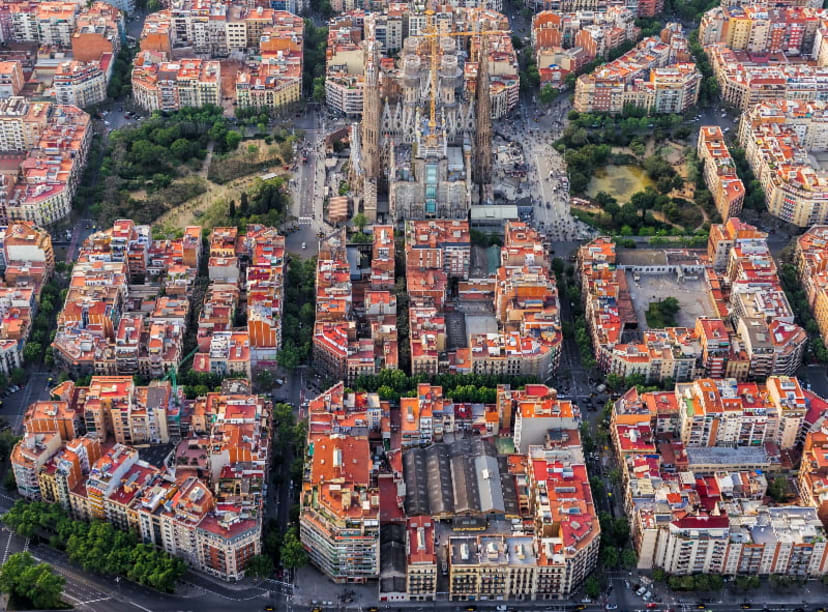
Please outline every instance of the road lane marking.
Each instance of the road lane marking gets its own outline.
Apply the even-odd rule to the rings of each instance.
[[[112,597],[110,596],[104,596],[106,597],[101,597],[99,598],[80,602],[80,605],[85,605],[92,604],[112,599]]]
[[[5,548],[3,559],[3,564],[5,564],[8,558],[9,554],[9,550],[13,534],[13,532],[9,531],[9,534]]]

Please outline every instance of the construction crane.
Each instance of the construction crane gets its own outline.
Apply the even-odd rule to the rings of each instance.
[[[430,69],[432,86],[430,100],[429,133],[429,137],[432,141],[436,136],[436,95],[437,83],[438,61],[439,57],[438,50],[438,42],[440,37],[466,37],[496,35],[502,35],[508,32],[504,30],[488,30],[474,31],[442,32],[437,31],[434,17],[435,11],[431,9],[425,10],[428,20],[428,24],[426,33],[418,35],[424,38],[430,39],[431,51],[431,62]]]

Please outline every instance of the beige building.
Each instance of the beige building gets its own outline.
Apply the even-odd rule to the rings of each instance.
[[[762,184],[768,209],[771,214],[800,227],[828,223],[828,173],[822,168],[812,165],[808,158],[808,152],[828,151],[828,103],[821,101],[775,100],[755,105],[744,114],[739,127],[739,141],[756,178]]]
[[[106,99],[108,75],[102,68],[102,62],[82,62],[73,60],[68,62],[61,63],[56,70],[53,85],[57,102],[61,104],[71,104],[82,108],[101,103]],[[108,69],[113,59],[110,55],[105,60]]]
[[[135,59],[132,73],[133,95],[137,104],[147,111],[173,111],[187,106],[200,107],[208,104],[221,105],[221,71],[220,62],[216,61],[189,58],[176,61],[167,61],[165,55],[151,52],[141,52]]]
[[[697,152],[698,156],[703,165],[705,182],[713,197],[716,207],[724,222],[732,216],[738,216],[741,211],[745,195],[745,188],[736,171],[735,165],[726,146],[721,128],[717,126],[701,126],[699,133]]]

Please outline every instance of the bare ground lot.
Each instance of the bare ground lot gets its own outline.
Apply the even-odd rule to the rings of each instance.
[[[668,297],[674,297],[680,302],[680,309],[676,317],[678,326],[694,328],[697,318],[705,316],[712,317],[717,316],[710,303],[703,279],[678,281],[676,275],[672,274],[647,275],[642,273],[639,283],[634,280],[632,272],[627,271],[627,280],[639,325],[639,329],[644,330],[648,329],[645,313],[650,303],[663,300]]]

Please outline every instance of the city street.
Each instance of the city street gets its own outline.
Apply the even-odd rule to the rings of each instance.
[[[591,230],[581,222],[571,216],[567,173],[564,158],[552,147],[562,130],[566,116],[571,106],[566,96],[562,96],[545,109],[539,111],[526,100],[522,100],[517,110],[513,114],[496,125],[496,131],[509,139],[522,145],[530,170],[527,176],[533,204],[533,216],[536,226],[551,240],[570,240],[587,237]]]
[[[737,591],[731,582],[726,583],[725,588],[715,593],[695,593],[695,592],[683,593],[669,589],[666,583],[651,584],[652,597],[645,601],[641,596],[636,595],[635,590],[643,579],[648,581],[649,571],[606,571],[605,568],[623,566],[623,563],[609,564],[606,552],[616,552],[612,550],[607,551],[607,539],[604,540],[604,548],[601,549],[599,566],[593,571],[603,590],[600,596],[594,601],[584,599],[583,588],[577,587],[572,599],[566,601],[519,601],[519,602],[503,602],[503,601],[446,602],[447,593],[438,593],[440,600],[431,602],[376,602],[378,590],[377,579],[361,585],[338,584],[331,581],[315,565],[278,573],[280,577],[289,573],[293,585],[270,579],[245,579],[238,583],[229,583],[189,569],[180,582],[176,593],[166,594],[139,585],[120,577],[111,577],[85,571],[75,563],[71,562],[66,554],[42,543],[36,543],[37,538],[33,536],[35,542],[16,534],[0,524],[0,554],[2,555],[2,564],[13,554],[25,551],[30,552],[36,560],[47,563],[66,580],[63,598],[78,611],[107,612],[115,610],[117,612],[132,612],[135,611],[154,612],[214,612],[230,610],[241,612],[247,610],[277,610],[286,612],[340,612],[340,611],[349,611],[350,612],[426,612],[427,610],[439,610],[444,612],[465,610],[469,612],[503,612],[504,608],[512,612],[569,612],[584,609],[587,612],[599,612],[604,610],[617,610],[619,612],[644,612],[648,610],[660,610],[662,612],[689,612],[690,610],[702,610],[702,612],[726,612],[740,609],[779,611],[781,612],[815,611],[817,606],[825,605],[826,590],[820,582],[810,582],[803,585],[786,589],[773,588],[766,579],[759,589],[747,593]],[[524,191],[520,192],[522,208],[520,209],[520,215],[528,217],[531,206],[531,220],[528,223],[538,229],[543,236],[543,241],[549,257],[561,258],[567,266],[574,265],[574,255],[581,244],[599,233],[573,216],[570,208],[569,178],[564,153],[557,151],[553,145],[563,132],[568,120],[567,115],[572,110],[571,91],[565,91],[547,106],[538,102],[538,92],[527,94],[523,89],[517,108],[510,114],[494,123],[493,130],[511,143],[517,143],[522,148],[523,155],[519,155],[518,148],[510,145],[510,150],[514,152],[514,159],[517,160],[519,157],[520,161],[514,161],[508,180],[517,182],[520,189]],[[585,479],[591,482],[593,493],[589,493],[589,487],[556,487],[555,492],[558,500],[553,502],[561,508],[566,508],[560,500],[565,499],[570,504],[573,500],[578,501],[579,508],[572,507],[573,514],[584,515],[595,510],[595,514],[600,514],[605,536],[607,532],[604,513],[608,513],[614,520],[624,517],[624,492],[620,483],[620,471],[617,468],[616,458],[609,447],[611,445],[596,434],[601,427],[601,435],[606,433],[605,413],[603,412],[605,401],[612,395],[609,389],[598,394],[597,387],[605,379],[597,368],[590,369],[585,367],[575,334],[568,332],[564,335],[560,349],[560,367],[548,383],[557,389],[560,399],[569,399],[580,407],[581,421],[576,421],[574,427],[583,426],[579,429],[584,441],[592,434],[593,441],[600,440],[595,445],[594,452],[590,449],[586,460],[588,472]],[[320,233],[329,233],[333,227],[325,219],[324,202],[326,197],[326,182],[329,170],[326,170],[326,162],[330,163],[326,158],[326,136],[349,125],[349,120],[337,119],[323,105],[308,102],[302,112],[295,116],[292,110],[286,120],[270,121],[271,129],[275,123],[303,136],[296,139],[294,170],[289,170],[289,165],[284,166],[284,179],[289,179],[282,187],[291,194],[290,214],[281,229],[285,235],[286,251],[295,259],[316,257]],[[214,503],[212,498],[204,498],[214,504],[203,509],[204,512],[212,512],[222,519],[225,506],[231,507],[237,518],[240,513],[248,512],[247,507],[238,502],[238,507],[232,508],[229,503],[236,503],[235,500],[225,503],[231,496],[229,486],[224,486],[227,479],[224,472],[219,472],[219,451],[229,458],[223,458],[222,461],[249,461],[247,465],[255,466],[268,466],[270,470],[265,476],[265,492],[260,498],[256,498],[257,503],[263,501],[263,507],[260,505],[249,514],[262,520],[270,528],[275,522],[276,528],[282,533],[297,522],[291,523],[291,510],[298,500],[297,490],[303,485],[300,477],[296,482],[292,480],[294,453],[290,450],[281,453],[274,461],[272,456],[263,459],[264,455],[254,455],[258,463],[252,463],[252,460],[240,459],[242,452],[245,452],[249,456],[253,456],[253,451],[243,446],[239,449],[214,446],[201,459],[193,458],[194,465],[189,473],[193,473],[197,467],[199,478],[204,478],[206,483],[213,487],[218,504]],[[337,476],[336,489],[343,502],[339,510],[332,514],[344,517],[343,522],[348,521],[351,534],[342,530],[342,539],[356,537],[353,527],[360,521],[360,528],[372,523],[376,527],[381,521],[398,521],[400,513],[404,516],[406,511],[415,514],[410,503],[411,498],[406,499],[406,504],[403,510],[391,507],[394,512],[386,513],[386,499],[391,498],[392,505],[397,502],[401,507],[405,496],[404,487],[409,487],[409,492],[412,491],[411,464],[405,463],[408,470],[404,477],[408,481],[402,484],[399,483],[400,476],[394,473],[395,480],[393,482],[398,485],[396,500],[393,493],[384,498],[375,514],[368,514],[374,502],[373,492],[370,502],[366,501],[365,491],[376,485],[376,482],[368,482],[368,484],[360,483],[360,479],[352,478],[344,487],[338,483],[343,482],[350,459],[343,464],[342,448],[340,447],[330,450],[334,460],[324,469],[316,469],[326,461],[320,449],[325,449],[324,440],[316,437],[316,418],[313,423],[307,422],[313,435],[310,438],[309,456],[313,456],[316,450],[315,462],[312,470],[306,464],[307,473],[320,473],[320,487],[325,486],[323,481],[327,473],[342,473],[342,477]],[[481,501],[488,489],[476,491],[477,484],[483,482],[479,473],[474,485],[468,484],[468,494],[464,503],[466,510],[461,510],[459,502],[457,512],[473,513],[493,531],[497,523],[505,520],[503,519],[503,514],[512,513],[511,516],[519,515],[523,518],[512,521],[512,534],[527,535],[533,539],[514,540],[519,542],[528,542],[529,549],[537,548],[537,550],[527,550],[522,543],[514,549],[519,554],[520,559],[529,559],[524,562],[530,566],[542,557],[543,549],[537,548],[541,544],[541,538],[550,538],[551,518],[542,515],[542,509],[537,506],[537,500],[524,502],[519,510],[509,510],[504,501],[504,496],[501,490],[500,506],[494,504],[492,499],[486,506]],[[58,377],[56,371],[46,370],[43,366],[31,367],[27,373],[28,379],[23,387],[3,398],[2,402],[0,402],[0,416],[3,417],[16,435],[23,431],[23,418],[27,409],[34,402],[49,399],[49,390],[55,383],[53,377]],[[309,364],[287,371],[275,373],[274,378],[279,377],[278,388],[274,388],[272,391],[259,389],[258,386],[263,384],[256,378],[257,391],[264,395],[266,392],[274,402],[284,402],[290,404],[297,422],[306,418],[304,404],[320,391],[321,379]],[[80,198],[75,203],[78,208],[73,212],[73,217],[67,218],[55,233],[54,243],[59,260],[71,263],[77,258],[82,243],[96,230],[96,219],[91,218],[88,205],[92,203]],[[111,132],[129,125],[140,125],[141,114],[133,114],[135,107],[132,104],[131,100],[108,100],[107,102],[101,104],[91,123],[102,144],[105,145]],[[364,443],[366,451],[358,458],[353,458],[353,464],[367,463],[372,479],[376,481],[378,472],[382,477],[389,477],[397,464],[391,462],[391,454],[386,455],[391,435],[388,430],[394,431],[394,440],[399,439],[399,420],[388,423],[384,416],[382,433],[385,435],[385,450],[378,450],[376,439]],[[738,129],[738,114],[732,111],[724,112],[719,107],[696,111],[692,117],[683,123],[692,131],[686,143],[693,150],[697,140],[700,126],[719,125],[727,136],[727,140],[732,143]],[[545,328],[540,328],[543,331],[550,329],[546,297],[552,294],[547,279],[536,273],[536,278],[542,278],[544,285],[539,285],[539,281],[533,280],[534,286],[530,287],[534,295],[531,298],[544,307],[543,311],[538,311],[536,306],[531,306],[537,310],[530,313],[538,317],[530,320],[527,314],[526,325],[546,325]],[[509,16],[515,37],[517,38],[515,46],[518,47],[519,44],[528,44],[531,19],[527,19],[528,9],[508,2],[503,12]],[[828,372],[823,365],[802,366],[798,374],[806,381],[809,388],[828,398]],[[537,469],[535,450],[522,458],[513,456],[507,458],[513,460],[526,461],[527,474],[537,473],[539,482],[526,485],[520,497],[530,498],[526,496],[540,492],[541,497],[546,494],[541,487],[546,485],[542,471],[545,469],[543,464],[540,467],[541,472],[532,472],[533,469]],[[560,298],[559,311],[555,315],[559,315],[560,321],[555,321],[555,326],[562,321],[564,325],[574,325],[577,316],[581,313],[579,304],[570,301],[566,291],[561,290],[563,297]],[[126,34],[131,41],[139,38],[146,15],[143,12],[134,13],[126,22]],[[776,256],[788,244],[789,235],[781,231],[772,234],[767,242]],[[319,536],[316,540],[308,538],[308,523],[304,524],[303,536],[304,536],[304,545],[309,546],[308,542],[321,542],[324,545],[312,550],[324,550],[329,547],[333,550],[331,531],[326,532],[325,538]],[[443,573],[439,584],[447,584],[448,562],[444,560],[447,548],[451,554],[451,546],[441,544],[439,538],[431,542],[433,549],[441,548],[441,552],[434,555],[437,560],[439,555],[443,555]],[[254,310],[244,311],[242,309],[249,299],[250,307],[254,307],[252,285],[246,285],[246,289],[242,289],[243,301],[239,301],[237,294],[233,304],[234,309],[237,305],[240,313],[250,312],[255,314]],[[361,289],[355,290],[348,307],[360,316],[366,303],[373,304],[374,302],[368,302],[367,299],[364,299]],[[348,513],[352,498],[352,488],[362,493],[362,514],[355,512],[354,515],[360,517],[352,521]],[[595,515],[587,516],[590,523],[577,535],[578,543],[583,535],[589,535],[589,542],[594,542],[596,530],[593,528],[599,522]],[[492,323],[495,327],[499,326],[501,334],[510,322],[505,320],[506,317],[501,316],[500,304],[503,301],[505,293],[499,292],[495,301],[500,318],[496,324]],[[16,500],[16,492],[12,496],[0,493],[0,513],[6,512]],[[457,489],[452,491],[455,497],[466,492],[459,489],[460,478],[466,474],[456,474],[454,462],[451,466],[454,481],[445,478]],[[239,563],[246,562],[246,556],[254,552],[252,545],[242,552],[240,546],[234,550]],[[226,120],[248,136],[254,128],[245,126],[241,120],[238,121],[234,118]],[[413,440],[413,443],[430,443],[434,438],[426,436],[425,439],[410,437],[411,431],[405,432],[406,437],[403,446]],[[94,183],[106,177],[97,175],[98,168],[93,168],[85,178],[86,186],[90,180]],[[338,353],[331,353],[337,355],[337,359],[344,361],[341,355],[352,348],[352,337],[343,342],[344,348],[340,348]],[[513,498],[519,493],[513,490],[518,482],[518,467],[515,467],[511,473],[514,476],[512,486],[507,488]],[[255,439],[259,449],[263,448],[271,455],[277,447],[268,447],[264,437]],[[451,557],[452,579],[456,576],[458,568],[462,571],[463,565],[455,557]],[[417,541],[420,542],[421,550],[426,551],[426,541],[423,536],[427,533],[424,529],[417,529]],[[524,265],[523,273],[526,278],[529,272],[536,272],[529,267],[529,255],[521,255]],[[577,558],[580,568],[592,567],[595,558],[584,560],[583,556]],[[619,551],[622,549],[628,554],[629,550],[623,547],[630,547],[626,533],[617,546]],[[232,324],[228,315],[226,326],[238,325],[233,332],[245,329],[246,324],[236,320]],[[214,142],[211,143],[206,163],[202,175],[205,176],[213,153]],[[480,44],[480,64],[481,67],[486,65],[485,44]],[[382,546],[387,547],[387,523],[382,523]],[[193,426],[190,437],[205,436],[205,430]],[[554,469],[560,471],[560,465],[572,472],[572,464],[576,463],[575,459],[564,464],[563,460]],[[474,522],[468,521],[465,527],[459,521],[450,527],[461,532]],[[644,247],[649,239],[643,237],[631,237],[637,245]],[[178,475],[173,472],[169,480],[181,480],[181,474],[188,468],[178,468]],[[200,555],[210,555],[213,551],[208,543],[200,550]],[[304,304],[304,308],[311,308],[308,314],[302,314],[302,320],[310,320],[313,304]],[[343,564],[343,556],[337,553],[336,558],[331,560],[331,567],[338,563]],[[504,276],[489,277],[485,282],[494,284],[495,282],[501,282]],[[379,561],[378,564],[383,567],[383,581],[387,570],[383,565],[389,563],[386,556]],[[437,513],[430,520],[439,520],[446,524],[446,519],[449,513],[437,516]],[[277,316],[285,315],[285,329],[290,327],[287,322],[290,317],[289,313],[286,313],[284,310],[278,312]],[[498,557],[495,545],[490,563],[506,563],[507,561],[495,561]],[[469,544],[458,545],[465,548],[465,563],[469,563]],[[215,262],[211,262],[210,277],[214,281],[214,273],[221,269],[215,267]],[[451,285],[451,292],[461,296],[467,294],[457,290],[458,284]],[[401,553],[410,543],[408,534],[401,543]],[[353,556],[360,553],[350,552],[353,545],[348,541],[349,562],[353,561]],[[406,564],[412,562],[403,560],[401,566],[410,574],[412,566]],[[469,494],[480,498],[476,506],[469,502]],[[500,447],[489,453],[491,455],[509,452]],[[472,483],[474,470],[470,468],[471,473],[462,482]],[[491,429],[482,429],[474,432],[484,436],[491,432]],[[399,413],[405,411],[393,407],[394,419],[399,419]],[[143,482],[134,479],[127,483],[134,488]],[[375,371],[377,361],[367,364],[368,371]],[[310,18],[319,25],[324,24],[317,14]],[[450,362],[446,359],[445,346],[441,347],[441,359],[445,359],[445,364]],[[382,491],[375,496],[377,501],[389,490],[379,487]],[[497,478],[503,478],[503,484],[507,484],[507,478],[512,478],[503,472]],[[248,350],[247,364],[249,373],[252,360],[249,355],[254,353]],[[478,109],[484,99],[479,93],[476,95]],[[537,577],[543,573],[537,568],[530,570],[537,575],[532,579],[539,580]],[[432,116],[434,115],[436,94],[432,94]],[[482,470],[485,480],[491,478],[488,469]],[[565,529],[561,527],[561,522],[555,519],[558,525],[554,528],[565,533]],[[340,180],[334,171],[329,175],[338,179],[331,179],[331,184]],[[516,423],[514,433],[516,435],[517,442],[521,442],[517,436],[521,435]],[[573,519],[581,516],[569,517],[562,520],[571,522],[572,525],[576,525]],[[433,563],[435,577],[439,561],[430,561],[428,563]],[[548,468],[551,471],[546,477],[549,483],[553,482],[551,474],[555,470]],[[143,406],[143,414],[151,414],[151,408]],[[533,515],[534,525],[531,531],[527,528],[531,522],[530,515]],[[559,275],[559,287],[563,287],[562,278],[566,278],[565,274]],[[180,359],[174,363],[173,368],[183,367]],[[219,155],[223,147],[219,144],[216,160],[222,159]],[[208,421],[203,410],[200,418],[205,423]],[[483,564],[484,549],[480,549],[480,561]],[[520,341],[534,342],[534,338],[521,338]],[[283,562],[287,563],[288,552],[282,554]],[[480,472],[480,466],[488,466],[488,463],[474,464]],[[414,482],[423,477],[419,473],[415,473]],[[241,477],[243,489],[249,479]],[[333,192],[328,194],[337,196],[336,185],[333,185]],[[245,346],[256,346],[250,338]],[[202,321],[204,325],[211,324],[206,316]],[[447,488],[442,491],[437,487],[437,493],[447,494]],[[577,496],[572,492],[564,498],[562,493],[578,491]],[[210,472],[201,469],[203,465],[209,465]],[[250,330],[260,321],[251,321]],[[248,415],[253,413],[244,413],[240,418],[249,419]],[[431,511],[424,510],[416,514],[431,514]],[[383,319],[379,321],[383,326],[390,321]],[[592,495],[594,506],[589,505],[589,497]],[[239,543],[237,538],[229,531],[234,542]],[[589,355],[584,356],[584,360],[592,363]],[[251,434],[244,437],[245,443],[249,442]],[[420,421],[418,421],[418,425],[405,426],[410,430],[412,427],[419,427]],[[499,423],[497,415],[494,416],[494,425]],[[173,458],[187,460],[187,457],[172,456]],[[588,446],[585,441],[583,447],[577,447],[581,451]],[[516,451],[512,447],[511,452],[526,452],[525,449]],[[202,287],[203,279],[198,280],[198,287]],[[564,556],[560,552],[555,553],[556,558]],[[557,582],[555,588],[566,588]],[[558,431],[546,432],[549,437],[550,433],[558,435]],[[498,275],[504,272],[504,267],[499,268]],[[210,440],[212,437],[214,435],[215,427],[213,431],[209,432]],[[244,238],[246,242],[252,241],[251,236]],[[501,266],[511,266],[512,263],[501,263]],[[218,371],[227,375],[227,368]],[[317,338],[317,345],[314,348],[318,351],[320,349]],[[511,433],[503,430],[503,437]],[[370,568],[366,568],[364,575],[368,575]],[[318,313],[323,312],[323,307],[319,306]],[[500,482],[495,482],[496,488],[500,488]],[[193,299],[193,303],[200,303],[199,299]],[[571,476],[568,477],[570,486],[573,479]],[[321,497],[325,503],[327,493]],[[277,575],[271,572],[270,578],[274,578]],[[336,168],[342,167],[341,159]],[[434,491],[427,491],[432,498]],[[461,236],[461,232],[455,232],[455,236]],[[213,415],[213,423],[219,418]],[[455,506],[449,506],[452,514]],[[676,520],[669,516],[664,520]],[[383,548],[382,556],[386,554],[386,548]],[[374,578],[376,578],[376,571],[371,572]],[[342,423],[336,422],[336,427],[340,427]],[[413,345],[416,352],[416,337]],[[267,436],[273,435],[272,431],[267,432]],[[316,478],[314,477],[314,483],[311,483],[312,486],[316,485]],[[413,554],[413,543],[409,554]],[[546,562],[550,563],[550,557],[546,557]],[[130,259],[131,265],[134,265],[134,259]],[[584,343],[583,336],[577,336]],[[153,447],[153,450],[160,450],[160,447]],[[408,454],[406,460],[412,457],[412,454]],[[37,469],[51,469],[38,466]],[[522,531],[526,526],[528,534]],[[488,461],[491,457],[480,458]],[[443,42],[442,35],[437,40]],[[452,321],[462,321],[460,317]],[[356,355],[362,359],[363,353]],[[509,374],[519,370],[509,370]],[[413,423],[413,413],[409,419]],[[359,426],[367,430],[363,423]],[[242,435],[250,431],[242,430]],[[442,480],[442,472],[437,475]],[[125,476],[121,484],[127,482]],[[515,531],[515,523],[520,531]],[[522,67],[525,69],[525,56]],[[481,391],[490,392],[491,390],[481,389]],[[556,572],[560,571],[558,568],[552,568]],[[365,320],[360,323],[364,328]],[[563,483],[563,480],[559,478],[558,483]],[[112,257],[111,251],[106,257]],[[451,313],[461,317],[460,313]],[[305,332],[308,332],[308,326],[304,328]],[[459,437],[460,433],[451,433]],[[137,442],[137,438],[128,438]],[[439,36],[432,33],[432,38]],[[621,164],[614,158],[614,163]],[[124,346],[119,339],[119,346]],[[370,362],[370,357],[363,360]],[[16,455],[15,460],[17,461],[20,455]],[[353,485],[358,485],[360,487],[358,490]],[[66,313],[72,311],[67,307]],[[542,320],[540,314],[547,318]],[[419,330],[425,335],[427,331]],[[499,455],[498,460],[505,459]],[[362,479],[368,481],[367,475]],[[198,540],[200,548],[202,539]],[[290,594],[283,592],[284,590],[290,591]],[[507,258],[510,254],[504,251]],[[428,348],[425,342],[422,347]],[[338,469],[339,472],[333,472],[333,469]],[[570,153],[570,161],[574,161]],[[655,173],[651,171],[651,175],[655,177]],[[231,414],[227,419],[235,417]],[[450,310],[448,307],[444,309],[447,312]],[[319,499],[314,495],[315,502]],[[486,76],[481,69],[481,75]],[[483,350],[475,347],[473,350]],[[130,372],[135,370],[120,370]],[[400,449],[395,447],[395,453]],[[411,450],[406,450],[407,453],[412,453]],[[80,472],[80,466],[75,469]],[[635,495],[634,489],[630,495]],[[433,275],[429,280],[434,281]],[[283,364],[286,362],[279,357]],[[481,32],[477,32],[478,39]],[[436,86],[432,89],[436,93]],[[240,99],[242,105],[246,103]],[[355,271],[353,278],[357,278]],[[213,351],[213,345],[211,344],[211,352]],[[427,431],[423,425],[423,432]],[[359,504],[355,506],[359,511]],[[202,529],[209,529],[209,527],[202,527]],[[264,541],[270,543],[266,537]],[[405,584],[407,589],[411,585]],[[540,290],[546,291],[543,295]],[[503,396],[498,399],[502,402]],[[19,463],[15,466],[20,469]],[[615,531],[621,531],[620,528],[617,528]],[[348,180],[347,176],[341,178]],[[350,365],[352,360],[346,362]],[[357,471],[356,467],[350,469]],[[447,485],[443,482],[444,489]],[[526,306],[526,312],[530,312]],[[363,330],[357,330],[361,334]],[[567,425],[567,427],[573,427],[573,425]],[[398,456],[394,456],[395,459],[399,459]],[[430,477],[435,480],[433,474]],[[430,507],[434,508],[433,502]],[[417,433],[416,435],[422,435],[422,433]],[[107,466],[105,469],[109,469],[110,466]],[[235,468],[235,463],[231,467]],[[222,282],[230,281],[222,281]]]
[[[287,234],[286,243],[289,252],[304,257],[310,257],[316,254],[318,246],[318,232],[329,231],[333,228],[325,221],[323,211],[325,180],[326,176],[325,165],[326,156],[325,135],[346,125],[340,120],[329,119],[323,112],[308,109],[293,124],[296,128],[304,131],[304,141],[300,143],[296,171],[291,181],[293,208],[292,214],[297,219],[298,231]],[[301,161],[302,152],[308,157],[306,162]]]
[[[32,402],[49,399],[49,386],[48,379],[52,373],[47,371],[37,371],[31,373],[27,382],[19,391],[10,394],[4,398],[0,407],[0,416],[4,417],[16,434],[22,433],[22,422],[25,411]]]

